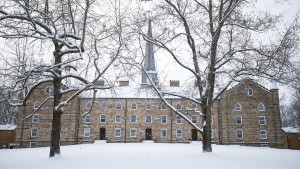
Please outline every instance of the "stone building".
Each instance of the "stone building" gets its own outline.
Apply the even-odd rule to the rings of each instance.
[[[69,105],[64,108],[64,113],[62,117],[61,145],[93,142],[96,140],[106,140],[109,142],[140,142],[144,140],[154,140],[154,142],[159,142],[186,143],[190,141],[201,140],[201,135],[185,121],[168,108],[158,97],[155,92],[145,86],[149,83],[145,73],[143,72],[141,86],[130,85],[129,79],[120,79],[119,85],[111,90],[102,90],[97,93],[94,105],[92,108],[92,97],[88,92],[81,95],[74,99]],[[280,147],[282,143],[280,113],[279,108],[278,89],[273,89],[269,90],[250,79],[246,79],[234,87],[223,93],[213,105],[211,122],[212,128],[212,142],[218,144],[233,144],[257,146],[263,146]],[[22,147],[29,147],[46,146],[50,145],[51,126],[53,103],[50,101],[45,103],[42,108],[34,114],[31,113],[54,91],[50,84],[45,84],[38,87],[28,101],[27,106],[20,109],[19,117],[24,117],[32,114],[31,118],[24,120],[19,118],[16,133],[16,141]],[[190,101],[176,97],[168,97],[167,100],[180,111],[186,113],[192,121],[202,128],[201,117],[191,110],[198,109],[201,111],[200,107]],[[144,67],[152,80],[156,82],[157,74],[155,66],[153,45],[147,41]],[[169,89],[173,91],[182,91],[179,81],[170,81]],[[149,19],[148,36],[152,37],[151,22]],[[92,110],[83,117],[90,109]],[[102,81],[98,84],[104,84]],[[188,89],[192,90],[193,86]]]

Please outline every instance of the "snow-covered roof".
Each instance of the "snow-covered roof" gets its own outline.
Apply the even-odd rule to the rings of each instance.
[[[226,92],[230,92],[236,89],[241,85],[245,83],[250,81],[254,83],[252,84],[254,84],[259,87],[270,93],[270,90],[254,81],[253,79],[245,79],[243,80],[239,83],[226,91]]]
[[[7,125],[0,125],[0,130],[15,130],[17,127],[17,125],[9,124],[5,124]]]
[[[300,135],[300,128],[288,127],[283,127],[282,129],[287,133],[299,133]]]

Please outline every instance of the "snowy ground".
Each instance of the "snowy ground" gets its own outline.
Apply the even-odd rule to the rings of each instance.
[[[300,151],[294,150],[286,150],[267,148],[263,148],[236,146],[227,146],[213,145],[214,153],[202,153],[200,143],[184,144],[170,144],[148,143],[129,143],[125,144],[121,143],[109,144],[99,143],[84,145],[65,146],[61,147],[62,156],[54,158],[48,158],[49,148],[21,149],[8,150],[0,149],[0,169],[82,169],[86,168],[91,169],[199,169],[203,168],[216,169],[299,169],[300,163]]]

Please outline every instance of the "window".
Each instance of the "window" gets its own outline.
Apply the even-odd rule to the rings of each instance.
[[[121,123],[121,115],[115,115],[115,123]]]
[[[259,112],[264,111],[265,111],[265,107],[264,104],[260,103],[258,106],[258,111],[261,111]]]
[[[236,124],[238,125],[242,125],[242,116],[236,116]]]
[[[146,118],[146,123],[152,123],[152,116],[151,115],[147,115]]]
[[[179,102],[178,104],[177,102],[176,107],[177,110],[181,110],[182,108],[181,104]]]
[[[265,130],[260,130],[260,139],[267,139],[267,131]]]
[[[166,110],[167,108],[166,104],[163,102],[162,102],[160,106],[161,111],[162,110]]]
[[[107,106],[106,103],[103,102],[100,107],[102,110],[107,110]]]
[[[131,115],[130,122],[133,123],[137,123],[137,115]]]
[[[176,122],[177,124],[181,124],[182,123],[182,119],[181,116],[177,115],[176,118]]]
[[[116,137],[121,137],[121,129],[119,128],[115,128],[114,135]]]
[[[266,121],[265,116],[259,116],[259,124],[261,125],[265,125],[266,123]]]
[[[211,132],[211,138],[214,138],[214,133],[212,128],[210,132]]]
[[[249,97],[253,95],[253,90],[250,88],[246,88],[245,93],[246,96]]]
[[[137,130],[132,128],[131,130],[130,128],[130,137],[136,137],[137,134]]]
[[[241,130],[237,130],[236,133],[236,137],[239,139],[243,139],[243,131]]]
[[[238,103],[236,103],[235,106],[235,111],[241,111],[242,109],[241,105]]]
[[[92,115],[88,114],[84,116],[84,123],[91,123],[91,116]]]
[[[132,103],[131,105],[131,109],[134,110],[138,109],[137,108],[137,104],[136,103]]]
[[[121,103],[117,103],[116,105],[116,109],[119,110],[123,109],[122,108],[122,104]]]
[[[210,124],[213,124],[213,116],[211,116],[210,120]]]
[[[54,91],[54,88],[49,86],[50,87],[45,88],[47,89],[45,90],[48,95],[53,95]]]
[[[89,102],[87,102],[85,106],[86,109],[89,110],[92,108],[92,104]]]
[[[146,106],[146,110],[151,110],[151,103],[147,103]]]
[[[37,146],[37,142],[30,142],[30,148],[36,148]]]
[[[259,146],[264,147],[268,147],[268,144],[262,144]]]
[[[197,117],[198,116],[194,115],[190,117],[192,118],[191,119],[194,124],[197,124]]]
[[[38,109],[41,105],[40,102],[36,101],[34,104],[34,109]]]
[[[197,109],[197,105],[194,103],[191,104],[192,109],[195,109],[193,110]]]
[[[176,132],[176,138],[182,138],[183,134],[181,129],[177,129]]]
[[[36,128],[32,128],[31,131],[31,137],[37,137],[38,131],[38,129]]]
[[[90,134],[90,128],[84,128],[84,137],[90,137],[91,132]]]
[[[39,114],[34,114],[32,117],[32,123],[38,123],[39,121]]]
[[[100,123],[106,123],[106,115],[102,114],[100,116]]]
[[[167,129],[161,129],[161,138],[166,138],[167,136]]]
[[[161,118],[161,122],[162,124],[166,124],[167,122],[167,116],[166,115],[162,115]]]

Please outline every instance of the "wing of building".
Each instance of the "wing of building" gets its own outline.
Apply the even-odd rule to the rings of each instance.
[[[145,74],[147,73],[154,82],[158,79],[155,65],[153,45],[147,41],[144,67],[147,71],[142,74],[142,81],[141,86],[134,86],[130,85],[129,79],[121,79],[117,88],[98,91],[96,97],[93,108],[92,103],[93,99],[91,94],[87,92],[72,100],[70,104],[64,108],[64,112],[62,116],[61,145],[65,145],[81,143],[91,143],[97,140],[107,140],[107,142],[140,142],[144,140],[153,140],[157,142],[187,143],[191,141],[200,141],[201,137],[200,133],[184,120],[167,107],[159,98],[154,91],[146,87],[149,81]],[[278,93],[278,89],[267,89],[254,81],[250,79],[246,79],[221,95],[213,105],[211,122],[212,128],[212,142],[218,144],[230,144],[260,146],[281,147],[282,137]],[[50,146],[50,140],[53,103],[47,102],[42,108],[29,119],[23,120],[19,118],[16,131],[16,142],[22,147],[31,147]],[[20,108],[19,117],[23,117],[31,113],[40,105],[40,101],[52,94],[53,89],[51,85],[44,84],[38,87],[30,98],[28,102],[27,106]],[[199,114],[195,114],[193,110],[197,109],[201,111],[200,107],[188,100],[175,97],[168,97],[167,100],[179,110],[187,115],[192,121],[200,127],[202,127],[202,120]],[[193,85],[188,89],[180,88],[180,81],[170,81],[170,85],[167,88],[172,91],[183,91],[193,93]],[[151,22],[149,19],[148,36],[152,36]],[[88,115],[82,117],[91,107],[92,109]]]

